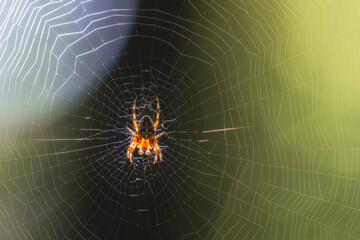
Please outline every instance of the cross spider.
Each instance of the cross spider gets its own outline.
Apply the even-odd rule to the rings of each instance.
[[[135,107],[136,103],[136,99],[134,100],[133,107],[133,122],[136,132],[135,132],[129,128],[128,129],[132,134],[134,136],[132,141],[127,151],[127,156],[132,164],[133,151],[137,148],[139,149],[138,154],[142,156],[146,148],[145,154],[150,155],[152,149],[155,153],[154,164],[155,164],[159,155],[161,162],[162,160],[162,155],[159,147],[157,142],[157,138],[158,138],[164,134],[164,132],[160,133],[161,134],[156,135],[156,129],[158,125],[159,121],[159,112],[160,110],[158,98],[156,98],[157,102],[157,112],[156,121],[154,124],[151,118],[147,115],[143,116],[140,121],[138,126],[136,120]]]

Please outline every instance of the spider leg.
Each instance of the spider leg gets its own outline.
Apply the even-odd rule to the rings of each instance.
[[[162,154],[160,149],[158,145],[157,144],[157,149],[159,154],[160,160],[161,162],[162,160]]]
[[[159,155],[160,159],[161,162],[162,160],[162,154],[157,142],[155,142],[154,147],[154,151],[155,155],[154,164],[155,164],[157,160],[157,156]]]
[[[156,121],[154,125],[154,130],[156,131],[158,123],[159,123],[159,113],[160,109],[159,102],[158,98],[156,98],[157,102],[157,112]]]
[[[130,160],[131,164],[132,162],[132,158],[133,154],[132,153],[136,147],[137,136],[136,138],[135,136],[129,147],[127,151],[127,156]]]
[[[163,132],[155,136],[155,140],[156,139],[162,136],[165,132]]]
[[[136,115],[135,111],[136,101],[136,97],[133,103],[133,123],[136,130],[137,133],[138,131],[138,127],[136,121]]]
[[[158,152],[154,149],[155,156],[153,164],[155,164],[157,161],[158,156]]]
[[[134,131],[127,127],[128,131],[132,133],[132,135],[137,136],[137,135]]]

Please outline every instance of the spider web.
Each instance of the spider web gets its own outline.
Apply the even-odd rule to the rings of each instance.
[[[357,82],[358,35],[357,6],[350,1],[340,4],[311,1],[181,1],[176,2],[160,1],[148,2],[83,0],[63,1],[17,1],[0,2],[0,94],[1,121],[0,196],[1,239],[120,239],[145,237],[157,239],[359,239],[359,151]],[[134,165],[125,156],[132,137],[126,127],[132,128],[132,101],[137,98],[137,120],[148,114],[154,121],[156,114],[156,96],[160,102],[160,118],[158,133],[166,132],[158,141],[164,160],[153,165],[154,155],[140,156],[134,151]]]

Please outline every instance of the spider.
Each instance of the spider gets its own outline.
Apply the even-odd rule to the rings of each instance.
[[[129,128],[127,129],[133,134],[133,139],[127,151],[127,156],[132,164],[133,151],[137,148],[139,149],[138,154],[142,156],[146,148],[145,154],[150,155],[152,149],[155,153],[154,164],[155,164],[159,155],[161,162],[162,160],[162,155],[159,147],[157,141],[157,139],[165,133],[163,132],[155,136],[156,131],[159,121],[159,112],[160,110],[158,98],[156,98],[157,102],[157,110],[156,121],[154,124],[151,118],[147,115],[143,116],[140,121],[138,126],[136,120],[135,107],[136,103],[136,99],[134,100],[133,107],[133,122],[136,132],[135,132]]]

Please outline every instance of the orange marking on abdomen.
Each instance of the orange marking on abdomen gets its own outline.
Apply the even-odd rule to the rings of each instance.
[[[154,149],[152,148],[154,147],[152,143],[150,143],[149,139],[145,140],[146,139],[143,139],[137,143],[137,148],[140,148],[140,145],[144,151],[145,150],[149,147],[150,149]]]

